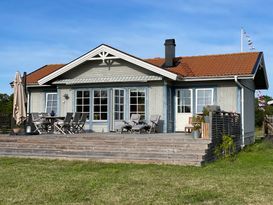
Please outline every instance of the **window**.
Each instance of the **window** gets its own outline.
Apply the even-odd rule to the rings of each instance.
[[[191,113],[191,112],[192,107],[191,109],[192,104],[191,100],[192,96],[192,90],[190,89],[180,89],[182,90],[177,90],[177,112],[180,113]]]
[[[84,92],[84,90],[82,91],[77,91],[76,96],[76,112],[87,113],[88,113],[88,115],[87,119],[89,119],[90,107],[90,92],[86,90]]]
[[[196,111],[197,113],[201,113],[203,111],[203,107],[207,105],[212,105],[213,103],[213,89],[211,88],[209,89],[196,89]]]
[[[108,95],[107,90],[94,90],[93,105],[93,120],[107,120],[108,110]]]
[[[45,112],[47,113],[51,113],[53,110],[56,115],[57,111],[57,93],[47,93],[46,96],[46,107]]]
[[[144,90],[142,89],[133,89],[131,90],[130,91],[130,117],[133,114],[140,114],[142,120],[145,119],[145,99],[146,95]]]
[[[124,120],[124,90],[122,89],[115,89],[114,92],[114,119],[117,120]]]

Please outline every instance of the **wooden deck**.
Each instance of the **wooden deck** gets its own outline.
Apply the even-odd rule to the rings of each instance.
[[[186,135],[182,133],[168,134],[127,134],[105,133],[85,133],[87,134],[64,135],[34,135],[18,136],[0,135],[0,156],[32,157],[45,158],[64,159],[91,160],[105,162],[140,163],[178,164],[181,165],[200,165],[206,161],[208,148],[211,140],[199,139],[193,139],[190,135]]]

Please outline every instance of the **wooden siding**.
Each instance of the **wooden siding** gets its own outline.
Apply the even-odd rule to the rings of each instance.
[[[168,122],[164,122],[164,115],[163,96],[163,85],[161,86],[157,85],[159,86],[150,86],[147,94],[149,95],[148,98],[148,117],[151,115],[155,114],[159,114],[161,117],[160,116],[160,121],[158,129],[159,132],[163,132],[163,124]]]
[[[73,100],[74,102],[73,96],[74,98],[73,93],[73,91],[71,89],[67,88],[60,88],[59,90],[58,88],[59,100],[58,98],[59,102],[59,115],[61,116],[65,116],[67,112],[73,112],[74,108],[73,110]],[[67,99],[66,100],[63,96],[66,94],[67,94],[69,98]]]
[[[254,81],[252,80],[244,80],[240,82],[247,88],[244,88],[244,117],[245,131],[244,129],[245,135],[245,143],[246,145],[254,142],[255,126],[255,93],[254,89],[255,89]]]
[[[133,76],[154,75],[158,75],[145,69],[123,60],[115,60],[111,66],[105,65],[107,64],[100,62],[102,61],[89,61],[82,64],[76,67],[67,73],[63,74],[59,79],[66,79],[96,77],[104,77],[125,76]]]

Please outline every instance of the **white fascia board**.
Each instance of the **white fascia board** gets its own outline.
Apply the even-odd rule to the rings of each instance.
[[[175,80],[177,79],[177,75],[173,73],[163,69],[136,58],[127,54],[121,52],[115,49],[109,47],[105,45],[102,45],[97,48],[93,50],[79,58],[75,60],[56,71],[43,78],[38,81],[39,84],[42,85],[55,78],[61,75],[75,67],[79,65],[97,55],[101,52],[103,51],[111,54],[117,57],[125,60],[139,66],[168,78]]]
[[[168,78],[173,79],[171,80],[176,80],[178,75],[171,72],[153,65],[144,61],[131,56],[108,47],[106,47],[107,51],[109,48],[109,53],[110,53],[118,57],[134,64],[151,71],[155,73],[157,73]]]
[[[225,80],[234,80],[234,75],[232,76],[220,76],[204,77],[186,77],[179,80],[180,81],[210,81]],[[238,76],[238,79],[253,79],[253,75],[247,75],[245,76]]]

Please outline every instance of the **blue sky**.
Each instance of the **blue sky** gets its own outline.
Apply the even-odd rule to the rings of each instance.
[[[243,26],[252,39],[257,50],[264,52],[268,75],[270,83],[273,76],[273,34],[273,16],[272,12],[273,4],[269,1],[247,0],[173,0],[169,1],[161,0],[138,0],[114,1],[106,0],[100,1],[96,0],[46,0],[30,0],[26,1],[18,0],[1,0],[0,8],[0,93],[11,93],[12,89],[9,86],[17,70],[30,72],[46,64],[59,63],[65,63],[70,61],[102,43],[105,43],[141,58],[159,57],[164,55],[163,43],[166,38],[176,38],[176,55],[195,55],[240,52],[240,27]],[[273,96],[273,88],[270,88],[265,94]],[[247,44],[244,49],[247,50]]]

